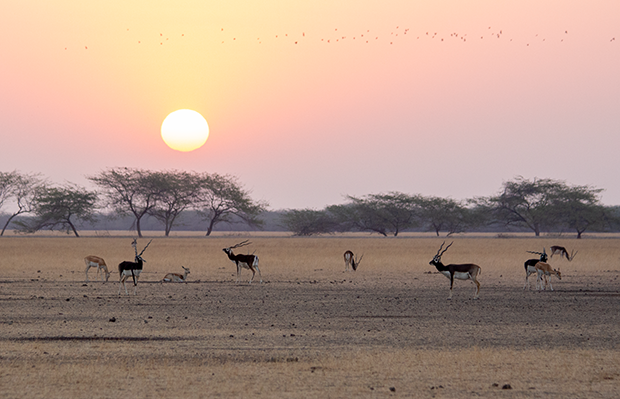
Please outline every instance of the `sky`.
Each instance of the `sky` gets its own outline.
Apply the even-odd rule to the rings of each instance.
[[[620,134],[620,2],[615,0],[561,1],[499,0],[312,0],[140,1],[22,0],[1,2],[0,15],[0,171],[40,173],[56,184],[75,183],[94,189],[87,177],[113,167],[209,172],[236,176],[254,199],[268,202],[271,209],[319,208],[345,202],[345,197],[392,191],[463,199],[496,194],[505,182],[516,177],[561,179],[569,184],[603,188],[602,203],[620,206],[619,162]],[[199,111],[209,123],[210,133],[206,145],[192,152],[179,152],[166,147],[159,130],[166,115],[180,108]]]

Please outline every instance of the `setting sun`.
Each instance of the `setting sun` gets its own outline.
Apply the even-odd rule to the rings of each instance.
[[[201,147],[207,140],[209,133],[209,127],[204,117],[199,113],[195,111],[187,109],[182,109],[173,112],[168,115],[163,122],[161,128],[161,134],[165,143],[172,149],[184,152],[189,152]]]

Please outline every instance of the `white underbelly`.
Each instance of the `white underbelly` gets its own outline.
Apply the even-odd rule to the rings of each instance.
[[[463,272],[456,272],[454,273],[454,277],[455,279],[466,280],[470,278],[470,277],[469,273]],[[450,278],[450,272],[448,271],[442,271],[441,273],[448,278]]]

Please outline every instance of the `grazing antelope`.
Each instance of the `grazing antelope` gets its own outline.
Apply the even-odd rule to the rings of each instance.
[[[349,270],[349,266],[351,266],[352,270],[355,272],[361,262],[363,255],[358,259],[354,255],[352,251],[348,250],[344,253],[345,268],[345,272]]]
[[[185,268],[184,266],[180,266],[184,269],[184,273],[183,275],[176,273],[170,273],[166,274],[164,278],[163,277],[162,282],[188,282],[186,281],[187,275],[191,273],[190,272],[189,268]]]
[[[528,279],[531,274],[537,273],[535,266],[538,262],[546,262],[548,258],[544,247],[543,249],[543,253],[532,251],[526,251],[526,252],[540,255],[540,259],[530,259],[525,262],[524,265],[526,273],[526,277],[524,287],[524,291],[526,288],[530,289],[529,279]]]
[[[241,254],[235,255],[232,251],[232,249],[252,244],[246,240],[242,242],[230,247],[224,248],[223,250],[231,261],[236,264],[237,268],[237,278],[236,282],[238,283],[239,281],[241,269],[244,268],[251,270],[253,274],[249,282],[250,285],[258,270],[260,281],[262,284],[262,276],[258,266],[259,262],[258,256],[254,255],[247,255]]]
[[[454,279],[466,280],[471,279],[476,285],[476,290],[473,299],[479,299],[480,284],[477,279],[477,276],[482,272],[480,266],[471,263],[465,264],[454,264],[444,265],[441,261],[441,257],[453,243],[449,244],[442,252],[442,248],[445,243],[445,240],[441,245],[437,253],[429,263],[430,264],[435,266],[437,270],[450,279],[450,294],[448,298],[450,300],[452,297],[452,292]]]
[[[551,267],[548,263],[542,262],[538,262],[535,266],[538,275],[537,280],[537,289],[539,289],[539,283],[541,289],[545,290],[547,283],[550,287],[551,291],[554,291],[551,283],[551,274],[555,274],[560,281],[561,279],[561,274],[559,268],[556,270]],[[545,282],[543,287],[543,276],[549,279]]]
[[[111,274],[108,270],[107,266],[103,258],[96,256],[85,256],[84,260],[86,267],[85,271],[86,277],[85,281],[87,282],[89,281],[88,276],[88,272],[91,267],[97,267],[97,280],[99,280],[99,274],[102,269],[102,281],[105,275],[105,282],[107,282]]]
[[[551,246],[551,259],[555,253],[559,253],[561,258],[564,256],[568,261],[572,261],[572,260],[577,253],[573,250],[569,256],[568,252],[565,247],[559,246]]]
[[[144,248],[139,255],[137,252],[137,239],[133,239],[132,245],[135,251],[135,262],[125,261],[121,262],[118,267],[120,276],[119,291],[119,296],[121,292],[121,286],[125,288],[126,294],[128,295],[127,289],[125,283],[128,277],[132,276],[134,284],[134,295],[137,295],[137,284],[139,276],[143,268],[143,263],[147,262],[142,257],[142,255],[152,241],[152,239]]]

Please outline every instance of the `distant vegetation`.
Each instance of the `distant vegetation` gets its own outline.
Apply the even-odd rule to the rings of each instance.
[[[178,171],[154,171],[130,168],[111,168],[88,178],[98,189],[91,190],[69,183],[62,186],[50,184],[38,174],[26,174],[18,172],[0,172],[0,211],[9,206],[14,211],[0,214],[1,236],[9,227],[23,234],[58,229],[79,237],[79,230],[135,230],[140,237],[143,230],[163,230],[167,237],[172,230],[204,231],[207,236],[214,231],[248,230],[289,231],[299,236],[355,231],[365,231],[386,236],[396,236],[403,231],[433,231],[436,235],[483,231],[532,231],[536,237],[543,232],[574,232],[579,239],[586,232],[620,231],[620,206],[603,206],[600,202],[601,189],[588,186],[576,186],[554,179],[526,179],[519,177],[504,183],[497,194],[464,200],[395,192],[372,194],[359,197],[346,196],[344,204],[327,206],[323,209],[294,209],[269,211],[267,203],[254,200],[234,176]]]

